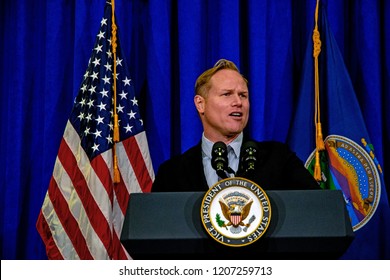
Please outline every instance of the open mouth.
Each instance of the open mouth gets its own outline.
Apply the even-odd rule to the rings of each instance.
[[[234,112],[230,114],[228,115],[230,116],[237,117],[241,117],[244,115],[242,113],[238,112]]]

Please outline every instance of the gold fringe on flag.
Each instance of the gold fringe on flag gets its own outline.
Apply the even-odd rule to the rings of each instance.
[[[113,148],[113,153],[114,175],[114,183],[120,183],[120,175],[118,167],[118,162],[116,152],[116,143],[118,143],[120,139],[119,134],[119,125],[118,116],[116,108],[117,101],[116,74],[116,60],[117,38],[117,27],[115,21],[115,1],[113,0],[111,1],[112,9],[112,35],[111,40],[113,56],[113,98],[114,96],[113,107],[114,124],[113,135],[113,139],[114,143]]]
[[[318,30],[318,18],[319,4],[319,0],[317,0],[315,15],[315,27],[313,31],[313,37],[312,35],[313,43],[313,49],[315,80],[315,117],[316,141],[316,151],[314,173],[314,177],[317,181],[321,181],[320,153],[319,152],[325,149],[323,138],[320,114],[320,102],[319,81],[318,58],[321,51],[321,46],[320,33]]]

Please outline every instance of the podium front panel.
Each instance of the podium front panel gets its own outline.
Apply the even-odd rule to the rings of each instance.
[[[290,191],[266,191],[271,203],[272,214],[270,224],[266,233],[258,241],[243,247],[231,247],[220,244],[211,238],[202,225],[200,214],[200,208],[204,193],[200,192],[179,192],[131,194],[129,203],[121,236],[121,240],[131,256],[136,259],[264,259],[334,259],[339,257],[348,247],[354,236],[352,228],[341,191],[331,190],[292,190]]]

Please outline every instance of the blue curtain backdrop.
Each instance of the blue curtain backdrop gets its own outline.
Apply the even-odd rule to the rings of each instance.
[[[195,79],[201,72],[210,67],[221,57],[234,61],[249,80],[251,115],[248,131],[258,140],[274,139],[285,142],[294,111],[307,41],[313,29],[316,0],[248,0],[180,1],[156,0],[116,0],[116,13],[120,39],[141,106],[155,172],[161,162],[199,142],[202,129],[193,102]],[[1,58],[0,92],[1,96],[0,178],[1,182],[0,208],[1,214],[0,233],[1,259],[46,259],[45,248],[36,230],[35,225],[51,176],[63,131],[86,68],[99,27],[105,4],[105,0],[37,0],[33,1],[15,0],[4,0],[0,2]],[[323,0],[327,7],[329,23],[332,29],[350,75],[378,159],[384,170],[386,186],[390,186],[390,57],[390,1],[361,0],[357,1]]]

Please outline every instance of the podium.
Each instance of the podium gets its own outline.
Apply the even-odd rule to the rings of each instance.
[[[202,200],[205,193],[201,192],[187,192],[143,193],[131,194],[120,240],[133,259],[278,259],[337,259],[343,254],[353,240],[354,235],[341,191],[333,190],[289,190],[287,191],[267,191],[271,206],[271,221],[266,232],[260,239],[253,243],[242,247],[231,247],[218,243],[207,233],[201,222],[200,209]]]

